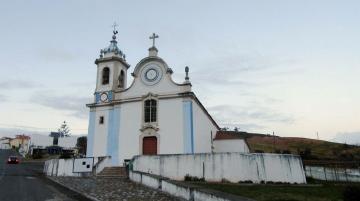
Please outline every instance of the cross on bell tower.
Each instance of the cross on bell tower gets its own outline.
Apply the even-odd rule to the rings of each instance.
[[[159,35],[158,35],[154,33],[148,38],[152,40],[152,47],[149,48],[149,56],[157,56],[158,51],[156,47],[155,46],[155,42],[156,38],[159,38]]]

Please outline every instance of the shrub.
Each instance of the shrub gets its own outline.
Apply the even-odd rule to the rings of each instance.
[[[192,181],[197,182],[201,181],[202,182],[206,180],[203,178],[193,177],[188,174],[186,176],[185,174],[184,181]]]
[[[237,183],[246,183],[244,184],[248,183],[252,183],[254,182],[250,180],[246,180],[244,181],[240,181]]]

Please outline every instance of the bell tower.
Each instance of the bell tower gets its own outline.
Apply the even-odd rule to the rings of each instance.
[[[113,99],[113,92],[117,90],[121,90],[126,88],[127,78],[127,71],[130,66],[126,61],[126,57],[124,53],[120,49],[117,44],[116,35],[119,33],[116,29],[116,23],[112,26],[114,27],[112,39],[109,46],[105,48],[100,50],[99,58],[94,61],[97,66],[97,77],[95,93],[95,99],[96,103],[102,103],[111,102]]]

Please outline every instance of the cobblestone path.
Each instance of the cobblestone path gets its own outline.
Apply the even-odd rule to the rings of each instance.
[[[173,197],[162,192],[151,189],[146,187],[139,184],[134,183],[127,179],[123,178],[110,178],[88,177],[84,178],[72,177],[52,177],[53,180],[55,180],[68,187],[76,190],[79,192],[92,196],[99,200],[104,201],[174,201],[179,199]]]

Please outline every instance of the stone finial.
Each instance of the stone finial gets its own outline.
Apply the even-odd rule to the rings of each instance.
[[[189,71],[189,67],[187,65],[185,68],[186,77],[185,75],[185,80],[188,81],[189,81],[189,76],[188,75]]]

